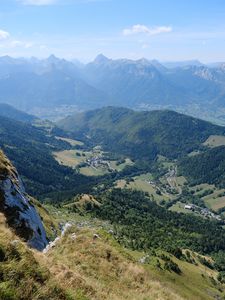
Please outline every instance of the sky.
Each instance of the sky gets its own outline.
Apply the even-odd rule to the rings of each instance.
[[[100,53],[112,58],[123,58],[138,59],[144,57],[148,59],[156,59],[160,61],[174,61],[198,59],[203,62],[210,62],[225,61],[225,0],[119,0],[0,0],[0,56],[7,55],[18,57],[46,57],[51,54],[68,59],[76,59],[86,62],[92,60]]]

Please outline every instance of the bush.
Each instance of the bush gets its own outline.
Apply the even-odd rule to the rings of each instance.
[[[213,263],[203,257],[199,256],[198,258],[200,262],[200,263],[211,269],[214,269],[215,268]]]
[[[182,273],[181,270],[177,264],[171,260],[170,261],[166,261],[164,267],[165,270],[174,272],[180,275]]]
[[[5,251],[1,245],[0,246],[0,262],[3,262],[5,259],[5,255],[6,257]]]
[[[14,300],[18,299],[16,297],[16,293],[14,289],[10,286],[10,283],[6,282],[4,282],[0,284],[0,299],[3,300]]]
[[[183,254],[181,249],[177,247],[178,248],[173,249],[170,251],[172,255],[173,254],[176,258],[181,259],[183,256]]]
[[[225,272],[223,271],[219,272],[219,273],[217,277],[217,279],[220,283],[224,284],[225,282]]]

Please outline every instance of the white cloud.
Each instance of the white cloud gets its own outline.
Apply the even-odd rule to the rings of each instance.
[[[142,49],[146,49],[150,47],[149,46],[148,44],[144,44],[140,47],[142,47]]]
[[[45,45],[40,45],[39,47],[41,51],[47,50],[49,48]]]
[[[12,40],[11,42],[11,46],[14,47],[16,47],[23,46],[23,42],[22,42],[18,40]]]
[[[4,40],[10,37],[10,36],[9,32],[2,30],[0,30],[0,40]]]
[[[38,6],[51,5],[56,3],[58,1],[56,0],[16,0],[19,2],[25,5],[31,5]]]
[[[31,42],[26,42],[24,45],[25,48],[28,49],[33,47],[35,45]]]
[[[8,40],[10,41],[6,43],[5,46],[11,48],[23,48],[28,49],[33,47],[34,45],[35,44],[31,42],[27,42],[19,40],[15,40],[11,39],[12,40]]]
[[[138,25],[134,25],[130,28],[128,28],[123,30],[123,35],[127,36],[132,35],[140,34],[155,35],[163,33],[167,33],[172,31],[172,27],[168,26],[167,26],[149,27],[145,25],[137,24]]]

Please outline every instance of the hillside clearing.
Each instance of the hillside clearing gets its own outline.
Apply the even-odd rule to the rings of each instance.
[[[225,136],[215,135],[211,135],[203,144],[203,145],[213,148],[213,147],[224,146],[225,144]]]
[[[61,137],[56,136],[55,138],[59,140],[61,140],[67,142],[72,146],[80,146],[84,145],[84,143],[80,141],[73,139]]]

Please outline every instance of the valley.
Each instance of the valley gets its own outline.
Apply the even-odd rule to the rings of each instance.
[[[0,300],[225,300],[225,8],[225,1],[131,0],[0,0],[0,251]]]
[[[80,173],[87,176],[102,176],[110,173],[114,171],[121,171],[127,166],[132,166],[133,162],[129,158],[125,158],[116,160],[112,160],[112,158],[107,156],[107,152],[103,152],[100,146],[96,146],[88,151],[82,150],[80,146],[77,150],[65,150],[57,152],[53,152],[53,155],[58,162],[63,165],[76,169]],[[68,139],[62,139],[69,142],[73,146],[77,146],[75,145],[81,146],[85,144],[74,140]]]
[[[222,174],[218,171],[216,181],[211,184],[207,176],[202,183],[194,180],[187,171],[189,167],[188,163],[197,158],[203,169],[207,167],[201,157],[207,156],[207,162],[211,165],[211,150],[223,157],[225,132],[223,127],[169,111],[137,112],[125,109],[109,108],[93,111],[55,123],[40,120],[28,121],[27,116],[18,115],[26,121],[14,120],[5,116],[0,119],[0,133],[2,148],[13,161],[20,171],[26,189],[31,195],[31,201],[41,218],[48,241],[54,243],[43,253],[31,250],[24,244],[17,249],[26,264],[31,254],[35,260],[34,265],[48,274],[45,278],[42,272],[43,292],[31,275],[22,275],[25,282],[29,279],[36,288],[35,295],[31,289],[25,293],[22,286],[17,290],[25,294],[25,299],[42,299],[42,294],[55,299],[69,300],[74,299],[88,300],[107,299],[150,299],[149,295],[155,299],[223,299],[225,291],[224,284],[225,239],[224,226],[225,189]],[[16,292],[8,281],[7,274],[3,273],[3,283],[0,282],[0,296]],[[9,268],[15,268],[10,256],[4,264]],[[8,241],[2,238],[0,245],[6,250]],[[0,226],[0,232],[5,230],[4,221]],[[55,285],[60,293],[54,294]],[[59,233],[66,227],[64,234]],[[218,160],[219,165],[224,161]]]
[[[131,154],[130,158],[126,157],[121,147],[114,150],[114,145],[112,144],[112,152],[103,151],[108,149],[104,142],[104,132],[100,139],[95,133],[94,139],[98,140],[92,144],[92,136],[87,139],[81,135],[79,130],[76,134],[70,133],[71,137],[76,138],[83,141],[70,140],[71,146],[76,149],[60,151],[52,154],[59,163],[75,169],[83,175],[100,177],[109,174],[108,183],[104,185],[108,187],[111,186],[146,192],[151,200],[174,211],[185,213],[191,213],[210,218],[210,211],[215,214],[215,219],[219,214],[223,219],[224,195],[224,189],[215,184],[201,183],[203,184],[193,183],[182,172],[180,166],[183,158],[177,158],[169,152],[168,158],[159,153],[154,163],[148,160],[144,154],[143,160],[134,156],[132,152],[126,154]],[[224,135],[213,135],[209,133],[208,137],[201,138],[199,144],[195,146],[197,148],[190,147],[189,153],[183,155],[191,158],[197,156],[208,149],[216,149],[224,144]],[[185,209],[185,205],[192,205],[196,205],[196,209],[191,210]],[[200,213],[201,209],[209,210],[209,213]],[[215,127],[211,130],[220,131],[222,133],[221,129]],[[151,158],[152,145],[150,145],[150,156]],[[145,153],[149,146],[146,144],[146,150],[142,150]],[[90,132],[85,132],[85,134],[90,136]],[[113,178],[119,176],[119,179],[113,180]],[[98,183],[102,189],[102,182]],[[117,160],[112,158],[118,156]],[[146,165],[143,166],[144,159]],[[102,109],[103,115],[105,110]],[[107,121],[109,122],[111,115]],[[119,146],[119,139],[117,143]]]

